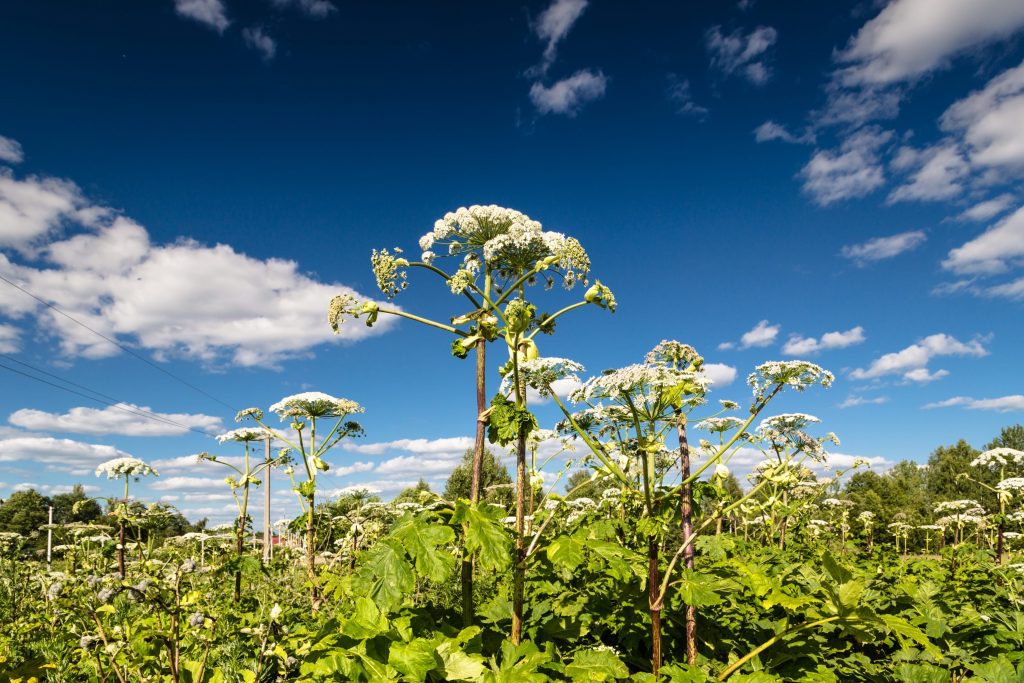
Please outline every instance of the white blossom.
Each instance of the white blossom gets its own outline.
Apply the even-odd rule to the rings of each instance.
[[[106,473],[108,479],[113,479],[123,477],[137,477],[149,475],[158,476],[158,473],[150,466],[141,460],[133,457],[123,457],[110,460],[100,464],[96,470],[96,477]]]

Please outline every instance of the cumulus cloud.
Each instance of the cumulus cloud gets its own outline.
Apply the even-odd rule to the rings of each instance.
[[[20,329],[12,325],[0,323],[0,353],[10,354],[17,353],[20,349]]]
[[[970,166],[955,143],[943,143],[920,151],[906,146],[898,151],[892,163],[892,167],[899,171],[911,173],[908,181],[894,189],[887,198],[889,203],[914,200],[922,201],[933,200],[947,200],[961,194],[964,189],[964,181],[970,173]]]
[[[276,53],[276,42],[262,28],[258,27],[248,27],[242,30],[242,36],[247,45],[261,54],[265,62],[273,59]]]
[[[1008,193],[1004,193],[996,197],[976,203],[964,211],[958,216],[958,220],[963,221],[968,221],[979,222],[988,220],[1004,212],[1012,206],[1016,201],[1014,196]]]
[[[84,219],[79,211],[85,203],[78,186],[67,180],[30,176],[19,181],[9,169],[0,168],[0,224],[4,226],[0,233],[0,249],[12,248],[24,253],[30,253],[33,246],[43,239],[59,230],[65,222]]]
[[[974,0],[968,3],[957,0],[894,0],[862,27],[837,58],[843,66],[839,75],[844,83],[857,86],[879,86],[914,80],[932,71],[947,66],[953,56],[972,48],[1009,37],[1024,25],[1024,5],[1017,0]]]
[[[444,454],[461,456],[466,450],[473,447],[475,441],[470,437],[461,436],[432,439],[421,438],[409,439],[401,439],[384,442],[367,443],[343,442],[340,447],[344,450],[369,455],[381,455],[388,452],[401,451],[423,455],[435,455]]]
[[[307,16],[317,19],[322,19],[337,11],[337,6],[327,0],[272,0],[272,4],[279,9],[294,8]]]
[[[946,370],[939,370],[933,373],[928,370],[927,365],[934,357],[947,356],[959,356],[982,357],[989,354],[979,339],[964,343],[949,335],[942,333],[938,333],[927,337],[899,351],[886,354],[876,359],[865,369],[859,368],[852,371],[850,377],[858,380],[873,379],[889,375],[900,375],[907,380],[917,382],[926,382],[938,379],[948,374]]]
[[[21,491],[34,490],[48,496],[58,495],[70,493],[74,490],[74,485],[56,484],[46,484],[26,482],[22,482],[14,485],[12,491]],[[80,485],[83,491],[88,495],[94,495],[100,491],[100,487],[90,484]]]
[[[862,327],[858,326],[845,331],[836,331],[825,333],[819,338],[796,335],[791,336],[782,349],[783,353],[792,356],[811,354],[826,350],[846,348],[864,342],[866,338]]]
[[[540,82],[536,82],[531,86],[530,93],[531,100],[540,114],[561,114],[574,118],[586,104],[597,100],[604,96],[608,80],[601,71],[579,70],[571,76],[556,82],[549,87]]]
[[[779,333],[780,326],[770,324],[768,320],[761,320],[752,329],[741,336],[740,344],[740,348],[762,347],[767,346],[774,342]]]
[[[150,408],[127,403],[120,403],[101,409],[86,407],[76,407],[62,414],[30,409],[19,409],[8,418],[11,424],[27,429],[70,433],[100,435],[115,434],[130,436],[170,436],[186,434],[192,428],[214,433],[224,428],[220,418],[201,414],[175,413],[154,413]],[[143,417],[140,413],[156,417]]]
[[[1008,271],[1012,266],[1019,265],[1024,257],[1024,206],[1000,221],[977,237],[956,248],[952,249],[942,264],[945,268],[959,274],[994,274]]]
[[[973,410],[980,410],[1000,412],[1013,412],[1024,411],[1024,395],[1016,394],[996,398],[978,399],[962,396],[953,397],[945,400],[926,404],[922,408],[927,409],[954,407],[962,407]]]
[[[728,385],[735,381],[737,374],[737,368],[725,364],[717,363],[706,363],[703,367],[704,374],[710,379],[714,388],[720,388]]]
[[[226,9],[222,0],[175,0],[175,10],[181,16],[204,24],[220,33],[224,31],[230,24],[226,14]]]
[[[24,159],[24,155],[22,147],[18,141],[0,134],[0,161],[12,164],[16,164],[21,163]]]
[[[877,397],[849,396],[837,406],[842,409],[867,405],[880,405],[889,401],[888,397],[882,396]]]
[[[675,74],[669,74],[666,90],[666,96],[678,114],[690,115],[702,118],[708,114],[708,109],[697,104],[694,100],[692,95],[690,81]]]
[[[533,24],[533,29],[538,38],[545,42],[545,47],[542,62],[530,71],[530,75],[539,76],[544,76],[557,57],[558,45],[569,33],[588,5],[588,0],[555,0],[541,13]]]
[[[162,477],[148,484],[151,489],[160,491],[171,490],[222,489],[226,487],[225,480],[221,478],[189,476],[172,476],[168,477]]]
[[[769,50],[776,43],[778,35],[774,27],[760,26],[745,35],[740,28],[727,35],[722,33],[722,26],[713,26],[705,35],[706,48],[711,56],[711,66],[726,75],[740,74],[755,85],[763,85],[771,78],[771,69],[768,63]]]
[[[58,471],[76,475],[93,475],[96,466],[105,461],[115,458],[132,456],[127,453],[112,446],[87,443],[66,439],[59,439],[52,437],[14,437],[0,440],[0,462],[27,462],[54,471]]]
[[[871,127],[860,130],[845,139],[838,150],[817,150],[799,174],[803,181],[803,188],[818,204],[825,206],[844,199],[863,197],[885,184],[885,174],[880,155],[882,149],[892,138],[892,132]]]
[[[939,120],[942,129],[960,137],[967,149],[971,163],[976,166],[1016,173],[1024,172],[1024,132],[1019,122],[1024,118],[1024,62],[990,80],[984,88],[951,105]]]
[[[760,143],[778,140],[793,144],[815,143],[815,135],[813,131],[809,129],[799,136],[797,136],[792,133],[782,125],[770,120],[763,123],[755,129],[754,133],[756,142]]]
[[[153,245],[144,227],[108,208],[86,202],[73,182],[33,177],[20,180],[0,168],[0,224],[5,225],[0,245],[23,254],[21,264],[0,253],[0,267],[10,279],[108,337],[123,339],[155,353],[158,358],[176,356],[243,366],[272,365],[283,359],[309,355],[316,345],[358,340],[390,329],[395,320],[385,317],[371,329],[363,325],[346,325],[336,337],[324,322],[326,302],[339,292],[365,298],[347,286],[319,281],[303,273],[294,261],[252,258],[225,244],[210,246],[185,238],[168,245]],[[119,348],[11,287],[0,290],[0,314],[16,319],[34,317],[41,331],[58,339],[62,351],[69,357],[101,358],[119,354]],[[76,227],[78,234],[54,241],[54,233]]]
[[[861,266],[881,260],[889,259],[916,248],[926,241],[926,235],[923,230],[905,232],[885,237],[874,238],[862,243],[844,246],[841,250],[841,254]]]

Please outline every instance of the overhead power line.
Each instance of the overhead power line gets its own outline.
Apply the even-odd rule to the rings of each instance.
[[[191,431],[209,438],[210,434],[202,430],[176,421],[163,415],[142,408],[90,388],[84,385],[62,378],[57,375],[14,358],[5,354],[0,354],[0,357],[18,364],[32,371],[52,378],[70,386],[64,386],[10,366],[0,362],[0,368],[52,387],[110,407],[135,416],[158,422],[184,430]]]
[[[54,304],[38,296],[0,273],[0,280],[19,290],[45,306],[106,341],[116,346],[125,352],[178,382],[233,411],[237,411],[237,408],[171,372],[114,339],[98,331],[62,310]]]

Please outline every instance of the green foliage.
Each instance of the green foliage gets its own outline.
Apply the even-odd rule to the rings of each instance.
[[[481,501],[502,506],[507,510],[511,508],[513,500],[513,481],[506,467],[489,448],[485,448],[481,464]],[[444,497],[451,501],[470,498],[474,450],[468,448],[464,453],[461,463],[455,467],[449,475],[444,492]]]
[[[489,442],[507,446],[515,442],[522,436],[524,437],[538,428],[535,416],[527,409],[507,399],[504,395],[499,393],[495,395],[491,402],[487,430]]]

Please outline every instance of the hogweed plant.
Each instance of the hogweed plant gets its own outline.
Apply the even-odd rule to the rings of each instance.
[[[1008,477],[1008,472],[1015,475],[1024,472],[1024,451],[1003,447],[984,451],[971,462],[971,466],[991,471],[997,471],[999,480],[994,487],[971,477],[965,472],[961,476],[981,486],[997,496],[999,511],[994,521],[997,527],[997,542],[996,553],[997,563],[1001,564],[1004,551],[1004,535],[1006,522],[1007,506],[1013,498],[1014,492],[1024,490],[1024,479],[1014,476]]]
[[[716,509],[698,528],[686,523],[693,506],[686,494],[707,470],[725,465],[752,436],[747,430],[772,399],[787,386],[802,390],[814,384],[831,385],[833,376],[816,365],[801,361],[776,362],[760,365],[748,380],[755,394],[746,420],[721,421],[720,446],[705,449],[705,463],[690,472],[689,447],[683,427],[694,409],[703,406],[710,382],[703,370],[703,359],[691,346],[666,340],[645,357],[644,362],[592,377],[569,397],[582,410],[570,411],[552,387],[556,380],[573,377],[579,366],[563,359],[541,359],[523,362],[523,382],[553,399],[565,417],[559,428],[580,438],[598,464],[599,471],[616,481],[625,496],[638,501],[642,512],[635,529],[642,545],[646,546],[648,561],[647,591],[651,628],[651,670],[657,677],[662,660],[662,612],[680,560],[687,571],[692,571],[692,548],[697,535],[722,515],[730,513],[759,492],[764,483],[755,486],[740,499]],[[678,514],[686,531],[664,570],[661,566],[661,549]],[[687,609],[687,659],[696,660],[696,613]],[[796,430],[786,436],[797,451],[809,447],[809,440]],[[678,461],[666,442],[673,428],[679,438]],[[738,405],[730,401],[709,418],[717,418]],[[720,470],[720,480],[728,473]]]
[[[236,546],[234,590],[234,598],[237,602],[241,596],[241,565],[244,555],[244,545],[251,488],[261,485],[260,476],[276,465],[283,463],[287,456],[253,462],[252,443],[275,439],[275,434],[267,429],[242,427],[217,435],[216,440],[221,444],[229,442],[241,443],[244,448],[244,456],[240,467],[232,463],[229,459],[203,452],[197,456],[198,462],[206,461],[221,465],[233,471],[225,480],[230,489],[238,511],[238,518],[235,530],[236,538]]]
[[[113,509],[114,513],[118,521],[119,528],[117,550],[119,576],[122,580],[126,577],[125,562],[126,524],[131,514],[129,507],[129,483],[133,480],[137,481],[144,476],[159,476],[157,471],[141,460],[133,457],[122,457],[109,460],[100,464],[96,469],[96,476],[106,475],[108,479],[118,479],[123,480],[123,496]]]
[[[354,401],[329,395],[321,392],[306,392],[285,397],[271,406],[269,411],[278,415],[281,421],[290,420],[291,434],[272,429],[263,423],[264,412],[257,408],[249,408],[238,413],[236,421],[251,419],[288,446],[279,455],[279,460],[294,456],[301,467],[300,477],[296,479],[294,466],[285,471],[292,479],[293,487],[306,520],[305,563],[310,589],[311,604],[316,610],[320,601],[317,575],[315,570],[316,542],[315,507],[317,473],[329,470],[329,465],[324,458],[328,452],[345,438],[354,438],[364,435],[363,426],[348,417],[365,412],[364,408]],[[317,440],[318,420],[333,421],[333,425]]]
[[[450,349],[455,357],[466,358],[471,350],[476,353],[476,401],[475,440],[470,495],[471,505],[479,504],[485,428],[490,430],[491,441],[502,445],[517,444],[517,557],[513,605],[512,640],[518,645],[522,628],[522,585],[526,475],[526,441],[535,424],[526,407],[526,390],[516,379],[512,401],[499,393],[486,409],[486,343],[504,339],[510,357],[501,374],[513,372],[520,362],[538,357],[537,333],[553,334],[557,320],[568,312],[591,304],[614,312],[616,304],[611,291],[597,280],[580,300],[551,313],[540,312],[527,298],[528,289],[542,282],[547,290],[559,284],[570,290],[578,283],[589,284],[590,258],[578,240],[556,232],[545,231],[540,223],[516,210],[495,206],[473,206],[445,214],[419,241],[420,261],[409,261],[400,249],[373,251],[371,262],[378,286],[389,300],[407,287],[409,269],[425,270],[442,279],[452,295],[467,299],[470,309],[441,322],[346,295],[337,296],[330,302],[328,321],[336,333],[347,316],[364,319],[371,327],[381,314],[398,316],[454,334]],[[472,557],[467,553],[462,560],[461,579],[464,623],[473,622]],[[449,257],[455,265],[447,271],[438,265]]]

